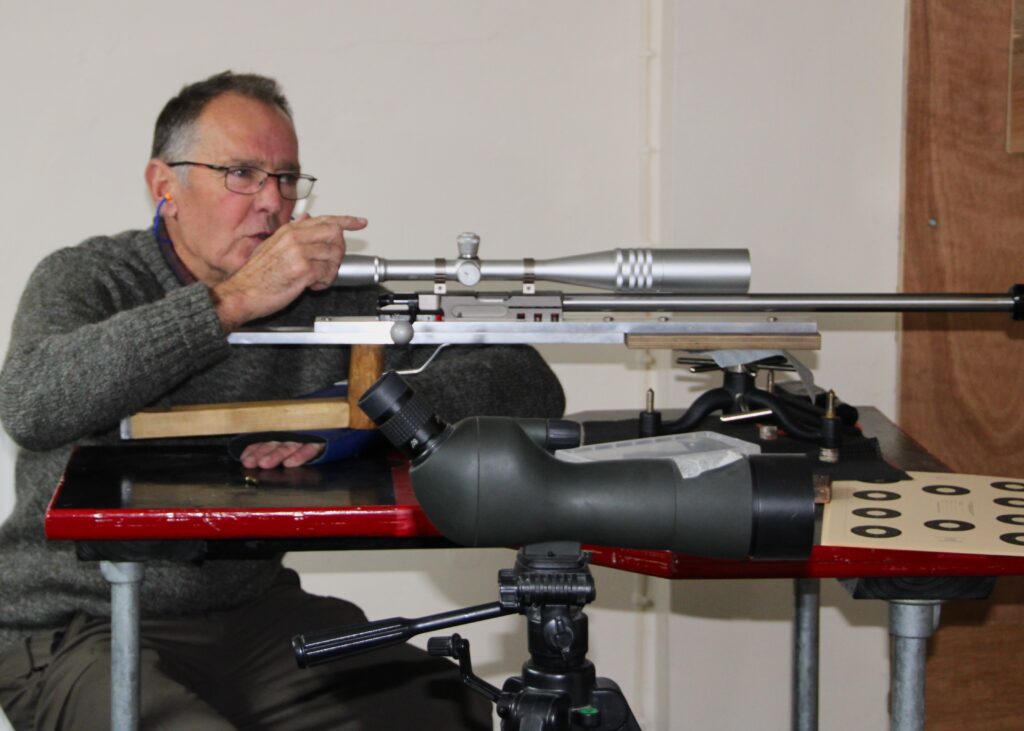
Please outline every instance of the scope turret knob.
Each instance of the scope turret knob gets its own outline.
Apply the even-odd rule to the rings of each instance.
[[[471,287],[479,283],[481,279],[481,272],[479,262],[473,259],[469,259],[459,263],[456,272],[458,281],[463,285]]]
[[[457,243],[459,254],[459,262],[456,267],[456,275],[459,282],[463,285],[473,287],[481,281],[481,270],[479,260],[477,256],[481,237],[472,232],[463,232],[457,238]]]
[[[480,238],[476,233],[470,232],[462,232],[457,238],[457,245],[459,253],[459,258],[465,259],[476,258],[479,250]]]

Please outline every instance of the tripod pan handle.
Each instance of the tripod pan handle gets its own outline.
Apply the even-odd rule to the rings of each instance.
[[[321,664],[384,647],[402,644],[417,633],[413,628],[411,621],[401,617],[394,617],[340,630],[325,630],[296,635],[291,641],[298,665],[303,668]]]
[[[513,611],[502,607],[499,601],[415,619],[396,617],[333,630],[323,630],[297,635],[292,640],[293,650],[299,667],[308,667],[336,660],[380,648],[402,644],[415,635],[449,627],[498,617]]]

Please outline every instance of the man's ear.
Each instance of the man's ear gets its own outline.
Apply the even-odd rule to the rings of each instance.
[[[163,209],[165,214],[173,216],[176,212],[176,206],[174,199],[178,193],[180,182],[173,170],[164,161],[157,159],[151,159],[145,169],[145,181],[155,204],[166,197],[167,201]]]

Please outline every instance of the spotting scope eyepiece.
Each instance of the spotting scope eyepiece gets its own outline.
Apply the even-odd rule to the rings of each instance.
[[[387,372],[369,388],[359,400],[359,406],[378,427],[388,440],[415,464],[429,455],[451,430],[450,425],[435,414],[433,410],[423,399],[416,395],[407,382],[394,372]]]
[[[389,373],[359,403],[392,442],[413,459],[410,475],[416,496],[428,517],[447,538],[464,546],[505,546],[561,541],[644,549],[671,550],[694,555],[727,558],[801,559],[809,556],[814,532],[814,491],[810,464],[805,457],[749,457],[685,480],[673,461],[665,459],[626,460],[594,463],[563,463],[539,446],[513,418],[472,417],[449,427],[412,395],[412,390],[397,374]]]

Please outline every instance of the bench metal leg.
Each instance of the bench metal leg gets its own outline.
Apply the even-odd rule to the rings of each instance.
[[[892,637],[891,704],[891,727],[893,731],[923,731],[925,719],[925,669],[927,642],[938,626],[941,602],[937,600],[890,600],[889,632]]]
[[[140,609],[139,596],[145,568],[143,563],[100,561],[102,575],[111,585],[111,731],[137,731],[139,724],[139,659]]]
[[[819,636],[820,629],[820,579],[794,579],[795,610],[794,617],[794,651],[792,697],[792,731],[817,731],[818,725]]]

